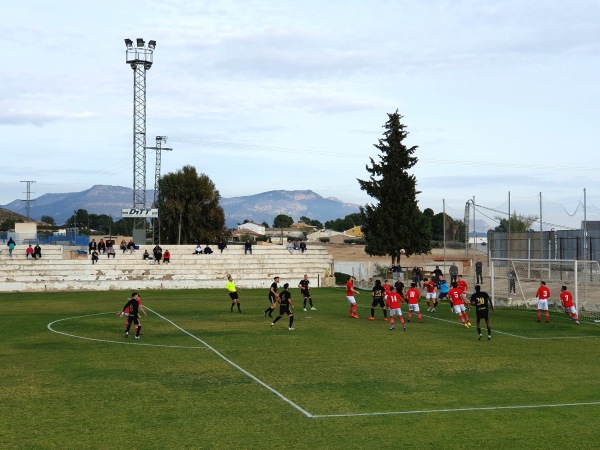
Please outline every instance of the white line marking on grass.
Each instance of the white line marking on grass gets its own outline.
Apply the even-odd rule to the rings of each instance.
[[[445,413],[498,410],[517,409],[529,409],[544,408],[561,407],[584,406],[595,406],[600,405],[600,401],[596,402],[588,402],[574,403],[554,404],[532,405],[508,406],[480,407],[465,408],[445,409],[419,410],[381,412],[363,413],[332,414],[316,415],[311,417],[316,419],[321,418],[351,417],[370,416],[392,415],[415,414],[438,413]]]
[[[182,346],[170,345],[152,344],[136,342],[117,341],[93,338],[70,334],[53,329],[52,326],[56,323],[64,321],[88,317],[100,315],[111,314],[115,314],[111,312],[109,313],[100,313],[78,316],[60,319],[52,322],[47,325],[47,328],[52,332],[66,336],[85,340],[117,344],[134,345],[146,346],[155,347],[174,348],[189,349],[200,349],[204,350],[206,347],[194,346]]]
[[[289,405],[309,418],[313,418],[313,415],[296,404],[276,390],[226,357],[217,350],[201,339],[180,327],[172,321],[146,306],[146,308],[184,333],[201,343],[223,360],[265,388],[273,393]]]

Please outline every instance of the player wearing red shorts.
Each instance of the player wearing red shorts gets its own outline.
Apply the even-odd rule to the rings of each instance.
[[[410,322],[412,318],[413,312],[417,312],[417,318],[419,323],[422,323],[422,317],[420,311],[419,304],[418,304],[420,297],[420,291],[416,287],[416,283],[411,283],[411,288],[407,292],[406,297],[407,295],[408,303],[409,313],[407,321]]]
[[[564,284],[561,289],[560,299],[563,307],[566,314],[575,321],[575,323],[579,325],[580,323],[578,319],[578,314],[573,303],[573,297],[571,293],[567,289],[567,288]]]
[[[450,301],[452,302],[453,307],[453,311],[458,314],[462,324],[467,328],[471,326],[466,310],[463,298],[462,290],[457,287],[457,281],[452,284],[452,289],[450,289],[449,294]]]

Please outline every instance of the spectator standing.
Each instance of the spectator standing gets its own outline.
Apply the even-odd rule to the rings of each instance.
[[[252,254],[252,244],[250,240],[248,239],[245,243],[244,247],[245,253],[246,254]]]
[[[11,236],[7,244],[9,251],[9,255],[12,259],[12,253],[16,245],[14,241]]]
[[[221,240],[217,245],[217,246],[220,251],[220,253],[223,253],[223,250],[227,248],[227,246],[225,242]]]
[[[91,254],[91,258],[92,264],[96,264],[94,263],[98,262],[98,252],[95,250],[93,250]]]
[[[162,248],[158,245],[157,243],[153,249],[153,254],[157,264],[160,264],[160,260],[162,259]]]
[[[41,246],[40,248],[39,244],[36,244],[35,248],[34,246],[34,251],[33,258],[36,259],[41,259],[42,257],[41,250]]]
[[[433,272],[431,273],[433,274],[432,279],[436,285],[436,287],[439,287],[439,281],[442,277],[443,279],[443,273],[441,269],[440,269],[438,265],[437,264]]]
[[[509,296],[514,295],[516,295],[516,283],[517,275],[514,269],[514,267],[510,267],[508,274],[509,290]]]
[[[97,248],[99,254],[103,254],[106,252],[107,246],[103,239],[100,239]]]
[[[481,260],[477,260],[476,265],[475,263],[476,280],[476,284],[482,284],[483,282],[482,274],[483,268],[483,262],[482,264]]]
[[[97,250],[97,244],[95,240],[96,239],[92,239],[88,246],[88,253],[91,254],[92,254],[92,252]]]
[[[457,282],[458,272],[459,272],[458,267],[455,262],[453,262],[449,269],[450,279],[450,284]]]

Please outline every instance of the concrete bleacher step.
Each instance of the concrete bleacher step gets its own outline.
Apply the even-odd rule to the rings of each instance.
[[[133,254],[117,251],[115,258],[100,255],[98,263],[92,264],[90,255],[78,255],[73,259],[75,249],[58,246],[42,246],[42,259],[36,260],[27,259],[23,253],[25,247],[19,249],[22,253],[13,252],[13,258],[7,258],[7,252],[0,256],[0,291],[44,291],[79,290],[148,289],[224,288],[227,274],[232,273],[239,288],[265,288],[276,274],[281,277],[281,283],[289,282],[294,288],[305,273],[311,277],[314,287],[318,286],[320,279],[333,270],[333,258],[324,247],[311,246],[306,253],[295,252],[291,255],[284,246],[255,246],[252,255],[245,255],[242,246],[231,246],[222,253],[218,252],[208,255],[194,255],[195,246],[163,246],[171,251],[171,264],[153,263],[142,258],[144,247],[151,253],[152,246],[144,246]]]

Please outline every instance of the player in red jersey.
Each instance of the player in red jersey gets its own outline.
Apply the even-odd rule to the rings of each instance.
[[[346,285],[346,297],[350,305],[350,317],[357,319],[359,318],[356,311],[357,306],[356,305],[356,301],[354,297],[355,294],[360,294],[360,292],[356,291],[353,286],[353,276],[349,276]]]
[[[384,289],[384,293],[387,295],[387,294],[390,290],[391,286],[389,283],[389,280],[385,279],[387,280],[384,280],[383,289]]]
[[[560,299],[563,307],[566,314],[575,321],[575,323],[579,325],[580,323],[578,319],[578,314],[576,309],[573,303],[573,297],[571,293],[567,289],[567,288],[564,284],[561,289]]]
[[[457,287],[457,282],[454,282],[448,294],[453,306],[453,311],[458,314],[462,324],[467,328],[471,326],[466,310],[463,298],[462,290]]]
[[[541,312],[545,311],[546,324],[549,322],[549,318],[548,301],[550,297],[550,290],[546,285],[546,281],[541,281],[540,286],[537,291],[536,296],[538,298],[538,302],[537,321],[541,323]]]
[[[420,291],[416,287],[416,283],[411,283],[411,288],[407,292],[406,297],[407,295],[408,303],[409,313],[407,321],[410,322],[412,318],[413,312],[417,312],[417,318],[419,323],[422,323],[422,317],[420,311],[419,304],[418,304],[420,297]]]
[[[428,312],[432,311],[433,307],[431,302],[435,302],[437,296],[436,289],[437,288],[436,283],[432,280],[425,278],[424,281],[423,287],[426,291],[426,300],[428,308]]]
[[[390,326],[390,331],[395,329],[394,315],[397,315],[403,327],[404,331],[406,331],[406,328],[404,320],[402,316],[401,307],[402,303],[404,303],[401,296],[395,291],[392,285],[386,295],[386,305],[389,310],[391,327]]]
[[[467,282],[463,279],[462,275],[458,275],[458,280],[456,281],[457,285],[457,288],[461,290],[462,292],[462,298],[468,310],[470,307],[470,302],[467,301],[467,296],[468,286]]]

